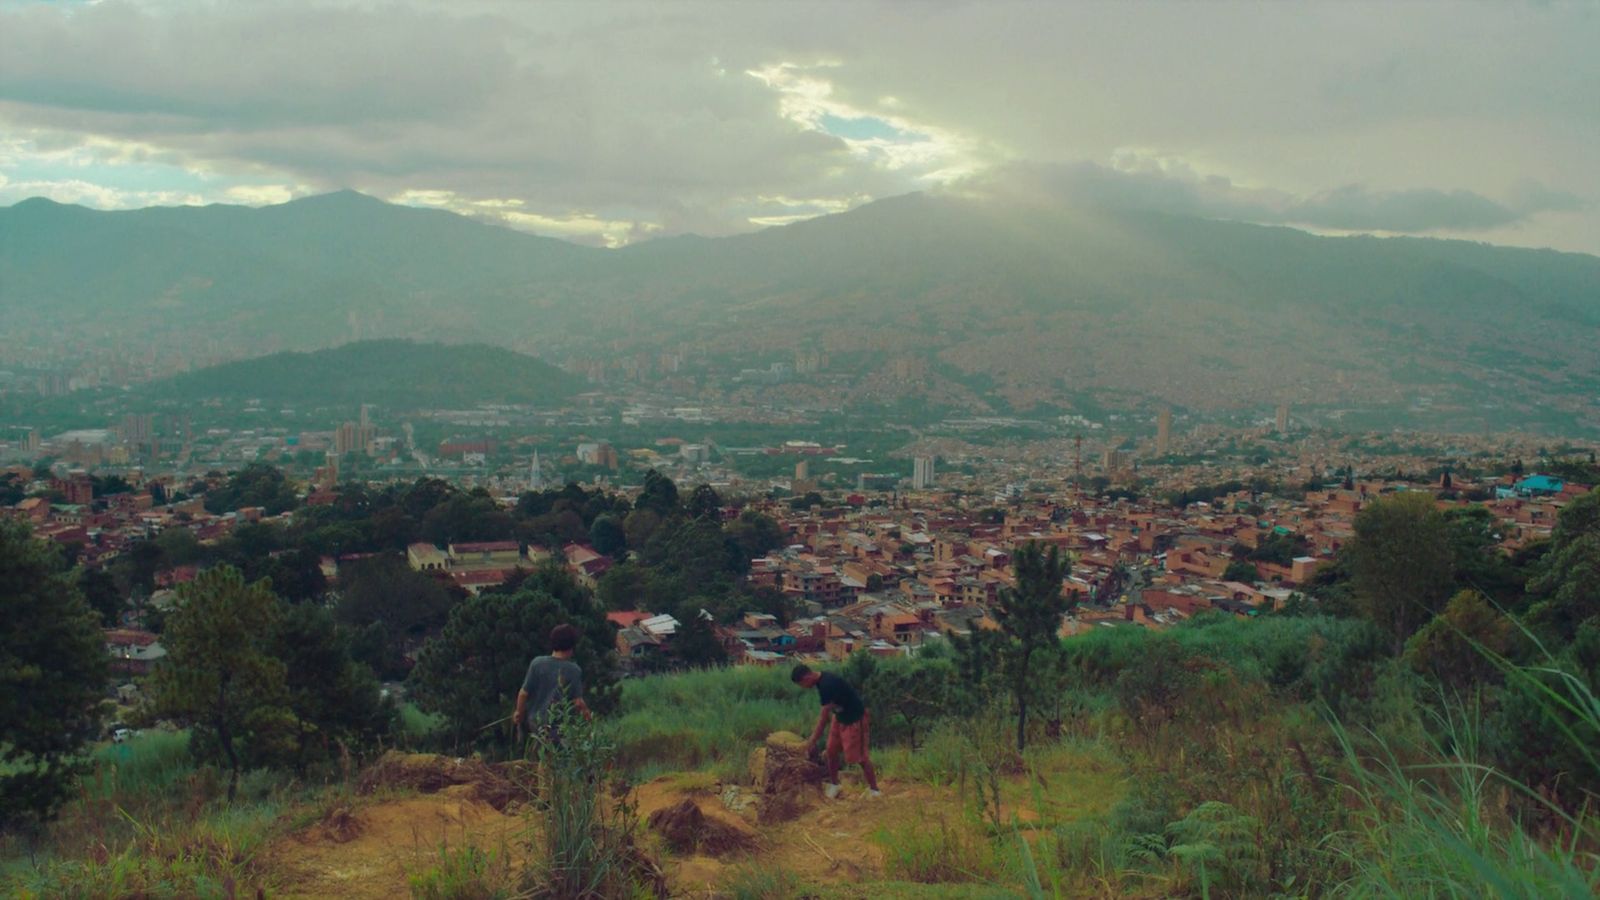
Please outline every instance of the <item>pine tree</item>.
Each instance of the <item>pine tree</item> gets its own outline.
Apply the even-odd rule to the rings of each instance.
[[[230,773],[228,800],[235,798],[243,747],[255,758],[269,757],[264,745],[270,738],[279,737],[288,714],[284,664],[270,653],[269,642],[279,621],[280,603],[265,580],[248,584],[239,571],[228,566],[219,566],[202,572],[194,581],[181,585],[164,634],[168,656],[154,672],[153,713],[194,723],[190,746],[199,758],[225,761]]]
[[[98,729],[108,659],[95,614],[87,607],[56,548],[34,539],[23,524],[0,520],[0,824],[48,816],[70,789],[79,765],[78,754]]]
[[[1031,667],[1059,644],[1058,631],[1071,603],[1062,594],[1063,580],[1069,566],[1069,559],[1053,546],[1046,552],[1036,542],[1019,547],[1014,560],[1015,586],[1002,589],[993,610],[995,618],[1007,640],[999,649],[1000,667],[1017,708],[1017,746],[1020,752],[1025,746],[1029,705],[1038,679]]]

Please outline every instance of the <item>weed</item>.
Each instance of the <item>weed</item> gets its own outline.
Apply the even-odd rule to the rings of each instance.
[[[992,844],[971,827],[940,817],[933,823],[919,821],[881,831],[874,837],[885,851],[885,873],[892,878],[927,884],[981,882],[995,878],[1000,870]]]
[[[753,865],[744,865],[732,870],[724,879],[721,889],[733,900],[795,900],[808,895],[803,892],[801,880],[795,873],[780,867],[776,868]]]
[[[481,850],[470,845],[456,848],[440,845],[438,861],[424,870],[410,875],[408,881],[414,900],[499,900],[513,896],[513,881],[507,857],[492,850]]]

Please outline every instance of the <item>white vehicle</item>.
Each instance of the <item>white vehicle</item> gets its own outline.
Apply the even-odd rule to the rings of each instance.
[[[121,727],[114,730],[112,734],[112,740],[116,743],[123,743],[136,734],[133,730],[126,727]]]

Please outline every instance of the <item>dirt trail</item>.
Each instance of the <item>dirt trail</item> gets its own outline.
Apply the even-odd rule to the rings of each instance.
[[[514,860],[526,859],[526,823],[509,803],[517,791],[504,772],[476,762],[430,755],[388,753],[362,775],[356,796],[348,804],[331,809],[321,821],[272,845],[266,853],[267,866],[277,877],[280,896],[314,898],[336,897],[359,900],[410,896],[408,877],[438,862],[443,849],[471,846]]]
[[[754,865],[762,869],[786,869],[815,884],[845,884],[883,880],[885,862],[880,835],[906,827],[929,828],[962,821],[964,813],[957,790],[913,782],[885,781],[881,798],[866,798],[864,786],[846,775],[842,797],[829,801],[816,783],[785,783],[793,794],[783,806],[793,818],[762,824],[762,812],[771,810],[757,786],[716,784],[696,774],[663,776],[634,788],[643,847],[662,866],[674,897],[715,897],[734,867]],[[468,780],[436,788],[441,778],[398,778],[401,787],[436,792],[390,796],[381,788],[315,825],[284,838],[268,849],[265,862],[278,881],[274,896],[387,900],[411,895],[407,877],[438,862],[441,848],[470,846],[509,854],[517,869],[536,852],[529,840],[532,826],[513,803],[502,813],[502,793],[491,768],[464,769],[457,765],[448,771]],[[416,756],[405,763],[407,772],[436,760],[448,768],[452,761]],[[682,828],[698,829],[699,835],[686,845]],[[1026,821],[1037,814],[1018,807],[1018,817]]]

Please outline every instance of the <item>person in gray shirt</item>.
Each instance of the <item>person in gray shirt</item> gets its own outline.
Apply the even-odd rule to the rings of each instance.
[[[513,721],[527,733],[553,742],[560,740],[549,720],[550,709],[558,702],[569,702],[587,719],[593,716],[583,698],[584,682],[582,668],[572,659],[579,636],[578,630],[570,624],[561,624],[552,629],[549,637],[550,655],[536,657],[530,662],[524,682],[517,696]]]

